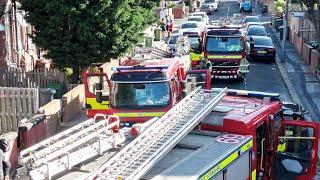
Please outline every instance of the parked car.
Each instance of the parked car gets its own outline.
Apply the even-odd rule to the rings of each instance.
[[[202,16],[191,16],[189,17],[188,17],[187,21],[195,21],[199,23],[201,30],[205,30],[206,24],[206,22],[204,22]]]
[[[245,31],[247,38],[249,38],[251,36],[268,36],[268,34],[264,26],[262,25],[250,25]]]
[[[200,7],[200,11],[203,12],[207,13],[205,14],[211,14],[209,15],[213,14],[214,11],[212,6],[209,4],[202,4]]]
[[[195,12],[191,15],[194,16],[202,16],[203,17],[203,21],[205,21],[207,25],[208,23],[209,25],[209,19],[208,15],[204,12]]]
[[[167,42],[167,48],[169,49],[166,49],[170,52],[174,53],[176,50],[176,44],[178,37],[182,36],[184,34],[180,33],[173,33],[169,38]]]
[[[218,9],[218,2],[217,2],[214,0],[206,0],[203,5],[205,5],[204,8],[205,10],[205,7],[210,9],[212,11],[208,11],[207,14],[212,14],[212,13],[217,11]],[[200,10],[201,11],[207,12],[204,10],[202,10],[201,5]]]
[[[262,60],[275,61],[276,53],[275,47],[271,38],[267,36],[251,36],[248,41],[247,39],[246,46],[246,55],[248,60]]]
[[[198,31],[200,34],[201,30],[202,32],[200,24],[198,22],[194,21],[185,21],[184,23],[183,21],[180,27],[179,33],[183,33],[189,31]]]
[[[252,5],[250,1],[246,0],[241,2],[240,3],[240,12],[252,12]]]

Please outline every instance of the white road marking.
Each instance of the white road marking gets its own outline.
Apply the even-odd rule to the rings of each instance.
[[[227,12],[227,19],[229,15],[229,7],[228,5]]]

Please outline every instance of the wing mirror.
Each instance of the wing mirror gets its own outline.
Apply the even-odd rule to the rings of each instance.
[[[102,103],[102,92],[103,84],[101,83],[97,83],[95,84],[96,88],[96,100],[98,103]]]

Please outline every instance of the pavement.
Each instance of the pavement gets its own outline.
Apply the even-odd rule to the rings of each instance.
[[[286,54],[284,63],[281,62],[282,53],[281,51],[282,45],[282,41],[280,38],[280,33],[270,26],[272,25],[267,25],[267,29],[271,36],[273,40],[277,50],[277,57],[276,62],[279,70],[281,74],[288,89],[290,95],[293,101],[297,102],[302,104],[305,109],[309,111],[309,118],[314,121],[319,121],[320,113],[320,81],[311,72],[309,66],[305,62],[301,56],[294,47],[292,43],[289,41],[286,42],[285,49]]]

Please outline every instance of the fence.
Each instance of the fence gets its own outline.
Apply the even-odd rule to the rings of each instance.
[[[0,87],[0,134],[10,131],[17,131],[19,121],[25,118],[30,118],[38,112],[39,106],[39,93],[37,88],[22,88],[4,87]]]
[[[66,74],[57,70],[51,69],[42,68],[33,70],[34,71],[26,72],[20,69],[10,67],[0,68],[0,86],[7,87],[12,87],[33,88],[41,88],[45,87],[49,84],[54,83],[59,83],[63,84],[67,87],[68,83],[67,82]]]

